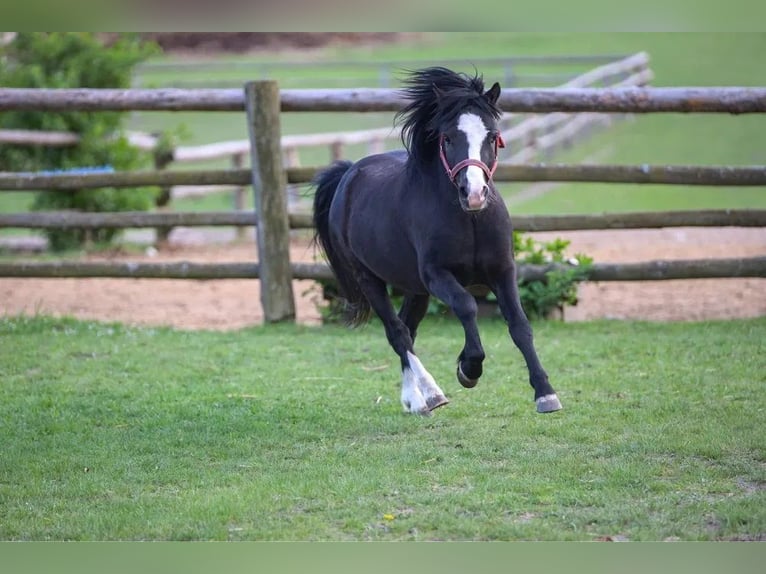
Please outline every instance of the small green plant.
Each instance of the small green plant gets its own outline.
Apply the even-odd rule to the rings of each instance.
[[[18,33],[10,43],[0,48],[0,85],[8,87],[43,88],[129,88],[134,66],[156,52],[158,48],[135,35],[121,34],[113,44],[105,45],[95,33]],[[62,147],[7,145],[0,147],[0,171],[79,170],[105,167],[116,170],[130,170],[151,166],[153,158],[151,153],[139,150],[129,144],[124,134],[125,112],[83,112],[75,111],[53,112],[19,111],[0,115],[0,128],[71,132],[79,137],[78,145]],[[157,193],[156,187],[118,190],[110,188],[69,192],[43,192],[38,195],[33,206],[37,210],[121,211],[151,209]],[[47,233],[51,248],[57,250],[80,247],[86,241],[109,242],[117,232],[113,229],[77,230],[54,229]]]
[[[546,273],[544,280],[519,279],[519,293],[523,308],[530,319],[549,317],[554,310],[561,310],[565,305],[577,305],[577,284],[586,278],[593,259],[580,253],[568,258],[565,253],[570,241],[559,238],[549,242],[536,242],[533,238],[514,231],[513,238],[517,264],[552,266]]]
[[[519,294],[524,311],[530,319],[550,318],[555,310],[562,310],[565,305],[577,305],[577,284],[586,278],[593,259],[580,253],[568,258],[565,252],[571,241],[558,238],[548,242],[537,242],[533,238],[514,231],[513,240],[516,263],[523,265],[537,265],[550,266],[543,279],[532,279],[520,278],[519,283]],[[319,282],[326,305],[320,305],[320,311],[325,322],[339,322],[345,315],[344,303],[339,295],[335,281],[320,280]],[[429,303],[427,314],[436,316],[449,314],[449,308],[441,301],[432,297]],[[496,304],[495,295],[490,293],[475,295],[480,303]],[[389,293],[397,309],[401,304],[401,294],[389,286]]]

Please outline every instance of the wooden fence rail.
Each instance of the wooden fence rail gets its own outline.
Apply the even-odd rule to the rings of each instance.
[[[505,89],[497,102],[502,111],[542,113],[563,112],[638,113],[766,113],[766,87],[627,87],[623,88],[531,88]],[[22,110],[55,111],[245,111],[245,99],[242,89],[62,89],[0,88],[0,111]],[[407,103],[398,89],[282,89],[280,94],[281,112],[385,112],[398,111]]]
[[[12,263],[0,262],[0,276],[19,278],[135,278],[158,279],[261,279],[261,266],[256,263],[204,263],[182,262],[155,263],[133,262],[76,262],[66,261],[44,262],[21,262]],[[761,257],[693,260],[662,260],[634,263],[593,263],[587,278],[591,281],[627,281],[747,277],[766,278],[766,256]],[[294,279],[334,280],[328,265],[320,263],[291,263],[291,272]],[[542,280],[549,271],[562,265],[518,265],[519,279]]]
[[[709,186],[766,186],[766,166],[692,166],[624,165],[499,164],[493,179],[503,182],[555,181]],[[61,173],[49,174],[9,172],[0,172],[0,191],[39,190],[66,190],[111,187],[119,188],[147,186],[205,185],[248,185],[251,181],[251,171],[246,169],[233,170],[192,170],[174,171],[160,170],[129,172],[70,174]],[[287,183],[296,184],[309,183],[321,168],[317,167],[286,168]]]
[[[334,144],[353,145],[378,140],[396,139],[400,137],[400,129],[396,127],[389,127],[339,132],[331,132],[285,135],[281,137],[281,146],[286,149],[319,146],[329,146]],[[173,162],[195,162],[239,155],[250,154],[250,139],[217,142],[193,146],[178,146],[173,151]],[[68,147],[77,145],[80,141],[79,135],[71,132],[32,130],[10,130],[0,129],[0,144],[40,146],[45,147]],[[157,146],[157,138],[147,133],[128,131],[125,136],[130,144],[143,150],[154,150]]]
[[[525,232],[620,229],[642,229],[672,227],[766,227],[766,210],[745,209],[741,210],[711,210],[560,215],[536,215],[532,216],[516,215],[512,217],[514,229]],[[57,211],[26,213],[0,214],[0,228],[58,229],[133,228],[220,226],[257,226],[257,218],[255,212],[120,212],[102,213]],[[312,215],[295,213],[289,215],[290,229],[313,229]]]

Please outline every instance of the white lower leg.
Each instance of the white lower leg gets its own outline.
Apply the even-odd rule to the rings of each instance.
[[[434,405],[438,406],[447,402],[447,400],[443,392],[435,381],[432,375],[425,368],[417,356],[407,351],[409,365],[416,377],[416,383],[419,390],[426,402],[432,409]]]
[[[404,409],[410,413],[423,414],[429,412],[426,400],[419,388],[417,376],[410,367],[404,367],[402,374],[402,379],[401,402]]]

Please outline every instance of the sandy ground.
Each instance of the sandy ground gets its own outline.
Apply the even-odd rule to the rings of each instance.
[[[258,280],[216,280],[206,281],[138,279],[0,279],[0,314],[41,313],[120,322],[139,325],[166,325],[186,329],[235,329],[262,322]],[[564,320],[573,321],[601,318],[664,320],[695,320],[751,317],[766,315],[766,279],[697,280],[582,284],[579,288],[579,305],[565,309]],[[539,239],[562,237],[571,240],[570,253],[582,252],[601,262],[627,262],[657,259],[710,258],[766,255],[766,229],[725,228],[717,229],[673,228],[656,230],[592,231],[534,234]],[[106,259],[156,261],[239,262],[257,259],[255,242],[200,245],[184,241],[156,254],[127,255],[119,252],[87,256],[90,260]],[[315,304],[321,299],[319,289],[313,281],[295,281],[295,291],[298,322],[317,323],[320,318]],[[292,251],[293,261],[313,261],[315,253],[304,241],[295,239]]]

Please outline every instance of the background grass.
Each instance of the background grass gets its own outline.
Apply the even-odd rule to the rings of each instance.
[[[766,424],[763,395],[766,319],[667,325],[643,323],[535,324],[539,352],[566,409],[550,416],[536,415],[523,363],[500,321],[486,320],[481,325],[487,356],[485,375],[476,390],[463,390],[454,379],[454,362],[463,335],[457,322],[427,319],[418,341],[419,354],[453,402],[428,419],[405,415],[400,408],[398,365],[376,323],[353,333],[342,327],[275,326],[225,333],[149,329],[42,317],[0,319],[0,539],[388,540],[487,539],[593,540],[602,537],[633,540],[758,538],[766,534]]]

